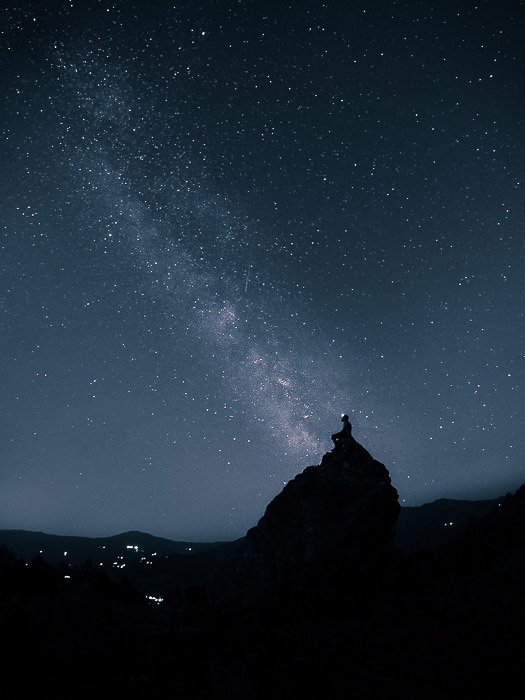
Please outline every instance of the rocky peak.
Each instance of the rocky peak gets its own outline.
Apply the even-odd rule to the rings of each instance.
[[[247,607],[288,595],[296,596],[298,592],[322,590],[341,584],[371,569],[392,546],[395,525],[399,512],[398,496],[385,466],[374,459],[351,435],[339,442],[334,450],[324,455],[320,465],[308,467],[287,484],[271,502],[257,525],[249,530],[237,556],[214,576],[211,588],[211,597],[217,604],[229,607]]]

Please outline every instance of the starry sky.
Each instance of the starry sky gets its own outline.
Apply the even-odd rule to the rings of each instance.
[[[350,414],[355,437],[388,467],[403,504],[414,505],[441,497],[483,498],[500,495],[524,481],[525,311],[524,158],[523,2],[327,1],[184,0],[180,1],[26,0],[0,6],[0,164],[0,526],[68,534],[107,535],[132,528],[178,539],[232,539],[243,535],[290,478],[326,453],[342,412]]]

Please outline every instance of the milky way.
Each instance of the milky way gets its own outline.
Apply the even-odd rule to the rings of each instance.
[[[138,528],[174,537],[236,537],[257,520],[269,499],[298,471],[322,458],[343,411],[350,414],[356,437],[388,466],[403,502],[413,503],[443,496],[491,497],[520,483],[523,473],[524,288],[521,97],[519,3],[505,11],[487,4],[463,9],[448,1],[430,11],[405,1],[387,10],[365,2],[346,7],[308,2],[271,9],[227,2],[156,7],[89,1],[79,4],[7,6],[2,15],[10,60],[2,77],[3,161],[10,167],[2,185],[3,228],[0,287],[3,347],[1,411],[4,423],[0,526],[95,534]]]
[[[259,240],[256,224],[234,213],[234,207],[212,195],[202,183],[206,173],[194,171],[181,180],[187,157],[185,150],[162,154],[178,163],[177,171],[161,184],[165,213],[157,224],[150,212],[151,206],[160,208],[153,192],[148,206],[141,200],[129,169],[117,169],[120,145],[125,143],[125,162],[147,160],[141,156],[142,137],[131,137],[145,120],[140,98],[120,89],[127,77],[115,67],[106,65],[101,68],[89,55],[76,63],[59,56],[58,66],[67,73],[65,95],[67,105],[79,97],[80,116],[69,113],[65,118],[81,121],[83,131],[75,161],[98,196],[93,202],[86,198],[86,206],[99,214],[99,221],[109,217],[115,224],[110,233],[99,230],[105,241],[115,245],[109,254],[116,256],[124,252],[133,257],[143,272],[145,293],[160,299],[173,320],[173,334],[185,332],[188,342],[203,348],[212,369],[222,375],[225,392],[237,399],[249,413],[255,429],[266,432],[278,440],[282,448],[301,460],[319,454],[321,436],[320,425],[337,419],[337,409],[345,408],[349,400],[349,387],[337,388],[337,375],[345,372],[333,353],[314,356],[316,326],[301,301],[295,307],[279,294],[278,284],[272,284],[268,294],[253,262],[255,254],[260,265],[267,253]],[[102,100],[95,85],[107,87],[109,94]],[[109,123],[112,140],[99,138]],[[272,277],[272,270],[264,269],[264,277]],[[169,344],[162,352],[170,356]]]

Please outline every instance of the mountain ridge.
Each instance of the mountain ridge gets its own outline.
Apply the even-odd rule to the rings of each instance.
[[[504,499],[505,495],[491,499],[461,499],[441,498],[416,506],[402,506],[397,526],[396,545],[401,549],[413,549],[418,547],[437,546],[448,541],[448,534],[442,538],[443,542],[433,532],[429,533],[428,528],[435,528],[440,519],[455,517],[453,521],[462,527],[466,525],[470,518],[482,515]],[[130,530],[106,536],[96,536],[72,535],[51,533],[39,530],[29,530],[17,528],[0,529],[0,546],[6,546],[12,549],[16,555],[25,558],[30,558],[40,553],[40,548],[33,544],[20,547],[13,541],[19,538],[33,539],[44,538],[44,543],[54,539],[57,544],[71,544],[76,542],[84,544],[120,544],[120,540],[130,539],[129,545],[134,545],[133,539],[147,540],[161,550],[163,543],[170,553],[180,553],[188,547],[192,547],[192,551],[200,551],[210,548],[232,545],[241,541],[243,537],[230,540],[215,540],[199,541],[171,539],[140,530]],[[417,527],[419,531],[418,537],[411,537],[408,530]],[[422,531],[420,528],[429,514],[431,520]],[[464,511],[462,518],[460,512]]]

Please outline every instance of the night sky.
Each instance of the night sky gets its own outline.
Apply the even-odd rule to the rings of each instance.
[[[0,8],[0,132],[0,527],[32,529],[65,534],[108,535],[131,528],[179,539],[234,539],[257,521],[269,500],[300,470],[321,460],[344,411],[350,415],[355,437],[388,467],[403,504],[417,504],[441,497],[495,497],[524,481],[525,309],[523,3],[486,1],[315,2],[76,0],[22,1]]]

